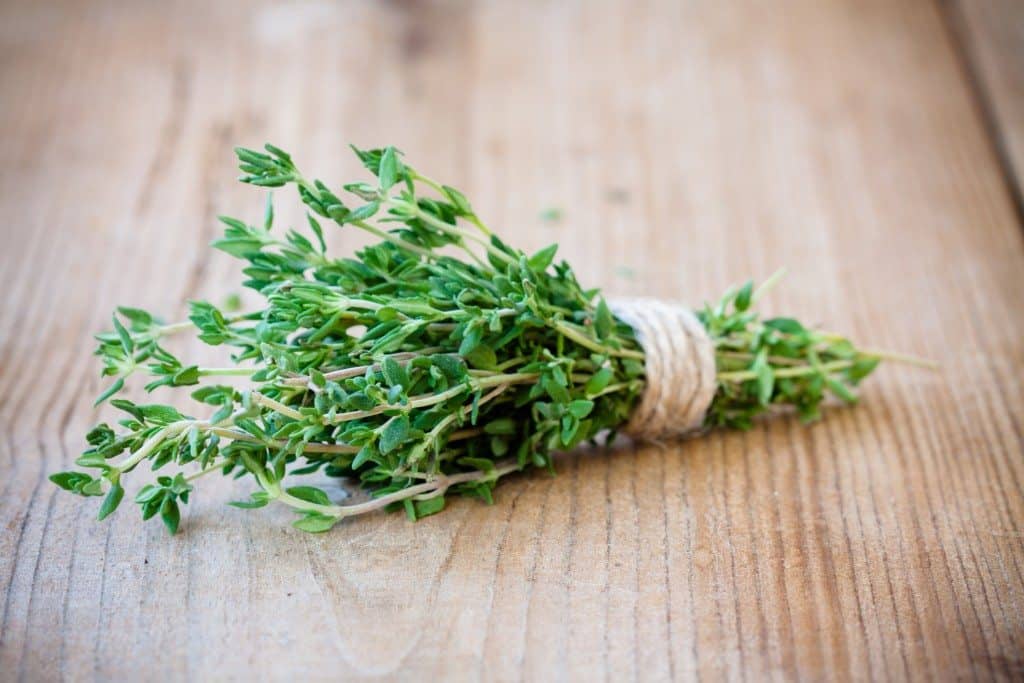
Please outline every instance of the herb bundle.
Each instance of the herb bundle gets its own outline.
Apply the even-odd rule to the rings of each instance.
[[[237,149],[244,183],[271,188],[293,185],[308,210],[308,230],[273,233],[274,213],[269,197],[261,224],[223,217],[224,235],[211,245],[245,262],[245,285],[263,296],[263,309],[234,316],[205,301],[191,302],[189,321],[170,324],[139,308],[117,308],[112,331],[97,336],[103,375],[113,380],[100,397],[125,413],[117,429],[101,423],[86,435],[90,448],[75,462],[87,471],[60,472],[50,477],[59,487],[86,496],[104,496],[98,517],[103,520],[123,502],[125,477],[145,462],[159,475],[134,495],[145,520],[158,515],[172,534],[197,480],[212,473],[254,479],[259,489],[236,507],[257,508],[276,500],[299,513],[295,526],[310,533],[326,531],[343,518],[379,509],[403,509],[412,520],[442,511],[447,495],[462,494],[491,502],[494,485],[507,474],[531,468],[553,469],[552,453],[597,438],[611,439],[629,419],[647,384],[644,351],[633,328],[618,319],[596,289],[583,289],[567,262],[555,262],[556,245],[528,255],[502,241],[478,217],[462,193],[416,172],[394,148],[354,151],[377,180],[344,185],[338,192],[301,174],[287,153],[268,144],[265,152]],[[758,288],[747,282],[696,313],[714,348],[716,386],[703,425],[748,428],[754,417],[775,406],[793,406],[805,420],[814,420],[827,393],[853,403],[853,389],[886,354],[860,349],[843,337],[810,329],[790,317],[761,320],[753,308],[771,281]],[[167,405],[134,403],[117,395],[133,375],[148,375],[147,392],[160,387],[192,387],[196,417]],[[231,364],[223,368],[194,365],[168,350],[169,337],[193,333],[206,344],[228,348]],[[355,480],[369,495],[364,502],[336,505],[321,488],[292,484],[295,477],[319,472]],[[328,255],[321,226],[326,222],[368,232],[380,240],[347,259]],[[244,377],[245,388],[222,383],[224,377]]]

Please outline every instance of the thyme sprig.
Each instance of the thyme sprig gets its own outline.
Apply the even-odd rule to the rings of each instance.
[[[211,245],[244,262],[245,286],[262,295],[262,309],[231,316],[206,301],[191,302],[189,321],[167,324],[143,309],[121,307],[114,315],[113,330],[97,336],[103,375],[114,379],[99,398],[125,413],[118,430],[101,423],[86,435],[90,447],[75,463],[89,471],[60,472],[50,477],[58,486],[85,496],[103,496],[99,518],[112,514],[124,498],[123,478],[144,462],[161,474],[134,496],[145,520],[158,514],[173,534],[196,480],[213,472],[255,480],[258,490],[236,507],[255,508],[276,500],[300,514],[294,526],[309,532],[326,531],[343,518],[379,509],[404,509],[412,520],[439,512],[452,492],[492,502],[492,489],[504,475],[530,468],[553,469],[552,453],[601,437],[609,440],[627,420],[645,385],[644,354],[631,328],[615,318],[597,289],[583,290],[568,263],[555,261],[555,244],[530,256],[504,243],[482,222],[462,192],[420,174],[393,148],[354,151],[376,180],[343,185],[339,193],[303,175],[286,152],[267,144],[264,152],[236,149],[245,183],[268,188],[293,187],[308,211],[306,230],[276,233],[270,197],[259,224],[221,216],[225,234]],[[707,426],[750,427],[754,417],[775,406],[792,405],[804,419],[815,419],[827,393],[853,403],[853,388],[874,369],[884,354],[860,350],[843,337],[807,328],[792,318],[760,319],[751,307],[766,289],[747,283],[697,312],[716,347],[718,389],[707,416]],[[136,372],[150,377],[144,388],[196,386],[190,396],[205,409],[197,418],[162,404],[137,404],[118,395]],[[338,506],[318,487],[290,484],[292,477],[320,472],[357,481],[370,496],[368,501]],[[170,335],[191,333],[211,346],[226,347],[231,363],[208,368],[185,360],[166,348]],[[347,259],[328,255],[322,222],[367,232],[379,240]],[[218,384],[218,377],[241,377],[245,387]]]

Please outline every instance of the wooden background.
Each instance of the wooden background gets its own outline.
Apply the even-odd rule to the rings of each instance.
[[[1024,679],[1024,342],[1021,171],[1024,167],[1024,5],[1016,0],[810,0],[786,2],[374,2],[59,3],[23,1],[0,4],[0,235],[0,680],[462,679]],[[358,177],[345,143],[398,145],[418,167],[465,190],[487,221],[526,249],[558,241],[585,283],[699,303],[735,282],[788,265],[791,275],[766,306],[851,333],[857,339],[938,359],[941,373],[885,366],[854,409],[835,409],[811,429],[783,417],[753,429],[668,446],[566,454],[558,477],[520,476],[501,486],[493,508],[467,500],[413,526],[399,515],[362,517],[317,537],[294,531],[286,511],[228,509],[249,487],[205,480],[174,539],[129,508],[102,524],[95,521],[97,503],[59,493],[45,476],[71,463],[96,415],[89,407],[100,386],[90,338],[117,303],[142,305],[179,318],[189,297],[224,298],[240,281],[235,262],[208,249],[218,212],[258,218],[263,196],[234,182],[233,144],[286,146],[309,171],[336,183]],[[352,251],[355,240],[338,230],[331,239],[336,254]],[[280,202],[283,216],[299,216],[291,198]]]

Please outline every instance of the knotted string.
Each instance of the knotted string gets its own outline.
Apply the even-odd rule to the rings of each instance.
[[[689,309],[659,301],[644,299],[628,299],[608,302],[615,315],[633,328],[645,354],[646,387],[623,432],[635,438],[649,440],[675,437],[700,429],[716,389],[716,371],[714,347],[702,324]]]

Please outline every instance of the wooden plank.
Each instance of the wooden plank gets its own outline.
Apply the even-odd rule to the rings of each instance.
[[[990,117],[996,144],[1007,170],[1008,179],[1014,186],[1019,212],[1024,208],[1021,204],[1024,180],[1024,4],[1010,0],[959,0],[949,5],[952,22],[963,45],[973,77],[977,78],[982,106]]]
[[[372,3],[273,5],[4,4],[0,9],[0,130],[7,132],[0,196],[5,217],[0,316],[0,488],[0,680],[304,678],[810,678],[1016,678],[1024,669],[1022,388],[1024,247],[1007,192],[938,9],[929,2],[805,1],[780,8],[738,3]],[[344,143],[397,144],[420,166],[464,189],[489,221],[526,248],[558,241],[583,280],[622,294],[644,293],[698,302],[736,281],[788,264],[792,275],[767,306],[852,332],[856,338],[937,358],[941,373],[884,368],[857,409],[837,409],[810,429],[783,417],[754,429],[670,445],[566,454],[558,477],[522,476],[502,486],[493,508],[465,500],[413,526],[397,515],[362,518],[320,537],[296,533],[282,510],[246,513],[222,505],[241,493],[227,481],[204,485],[175,538],[127,513],[98,525],[92,506],[54,491],[44,476],[71,463],[94,416],[87,406],[99,388],[89,340],[116,303],[136,303],[180,317],[188,297],[219,299],[236,287],[235,266],[207,250],[216,212],[256,217],[261,198],[232,182],[231,144],[281,143],[324,179],[356,177]],[[358,242],[339,231],[330,244],[340,254]],[[539,220],[551,206],[563,209],[561,222]]]

